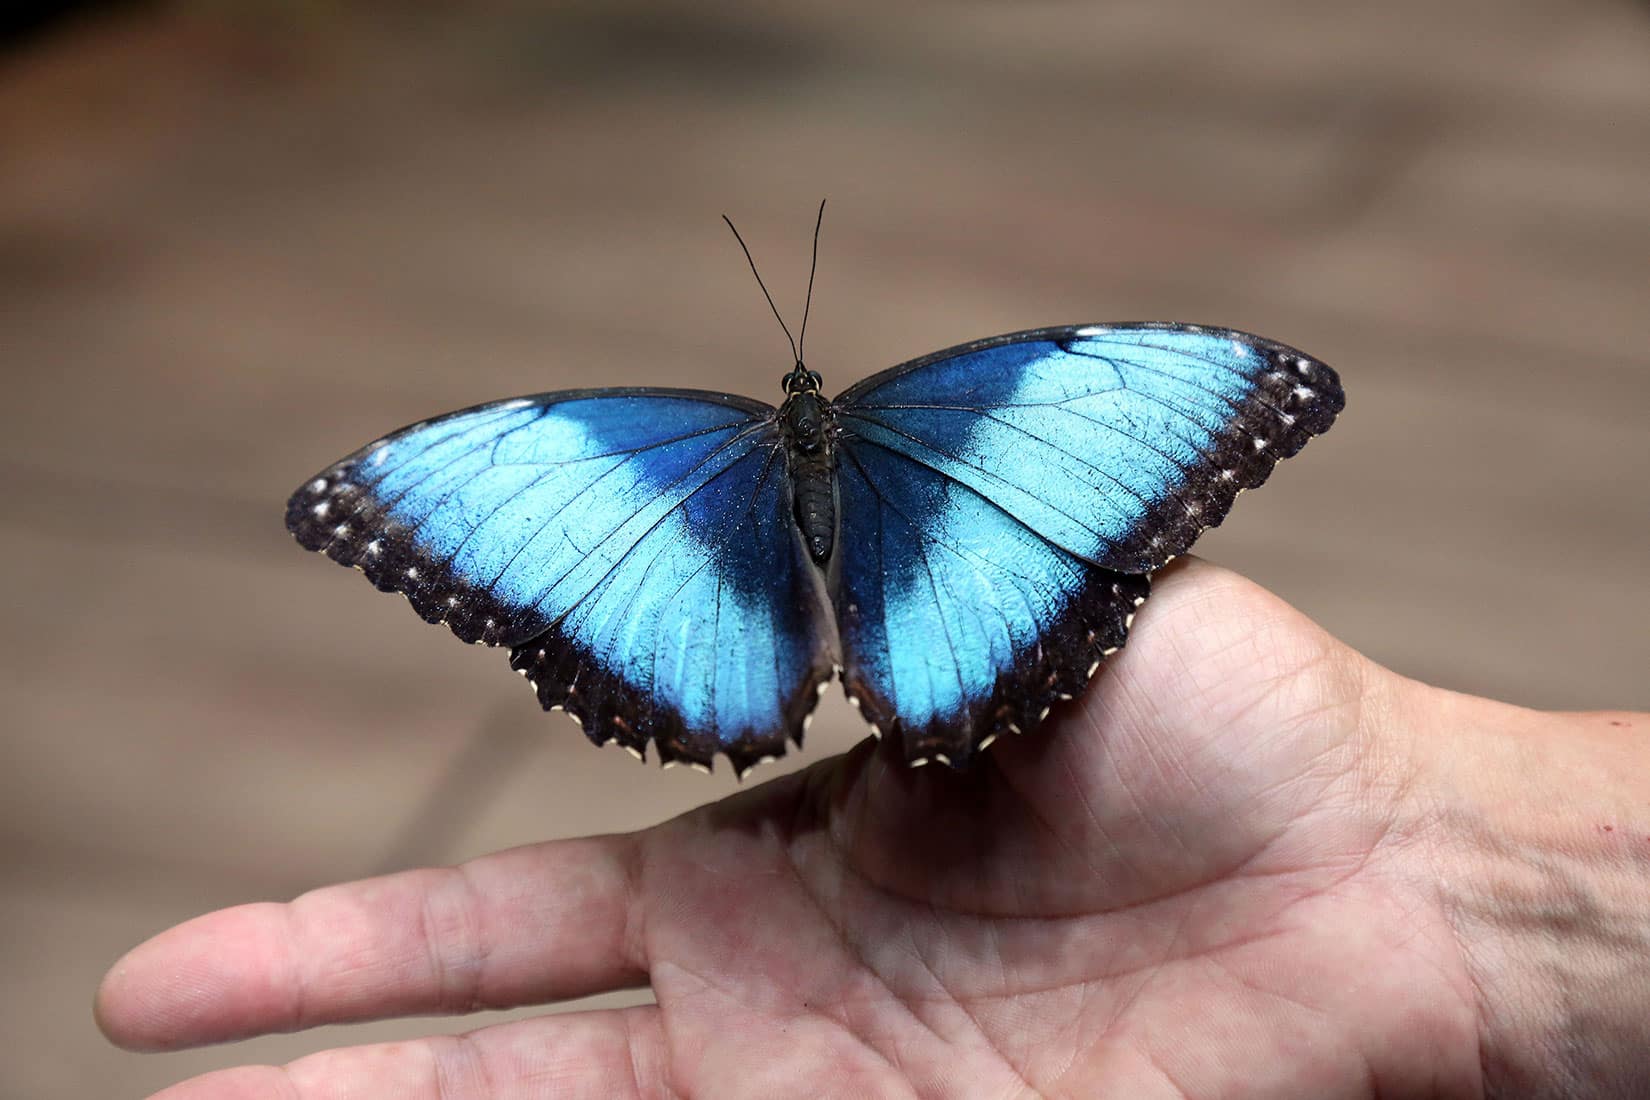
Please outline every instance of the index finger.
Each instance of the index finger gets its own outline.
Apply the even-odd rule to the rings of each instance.
[[[458,1013],[570,998],[646,984],[647,974],[640,933],[636,837],[613,836],[549,842],[501,852],[448,868],[411,871],[315,890],[287,903],[252,903],[197,917],[137,946],[113,966],[100,985],[95,1006],[97,1021],[110,1040],[130,1049],[169,1049],[332,1023],[417,1013]]]

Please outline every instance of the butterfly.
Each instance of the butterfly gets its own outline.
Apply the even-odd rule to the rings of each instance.
[[[380,590],[402,592],[420,616],[468,641],[504,647],[545,708],[572,714],[592,741],[708,768],[719,753],[740,773],[800,742],[817,700],[837,677],[876,735],[895,741],[907,762],[964,766],[1001,734],[1031,732],[1057,701],[1075,697],[1123,642],[1155,570],[1189,548],[1202,529],[1220,523],[1240,491],[1260,485],[1278,462],[1330,427],[1345,400],[1334,370],[1289,346],[1234,330],[1173,323],[1065,325],[1000,335],[933,353],[862,380],[830,400],[796,345],[779,406],[729,394],[685,389],[615,388],[560,391],[484,404],[404,427],[326,468],[292,494],[285,519],[301,545],[361,570]]]

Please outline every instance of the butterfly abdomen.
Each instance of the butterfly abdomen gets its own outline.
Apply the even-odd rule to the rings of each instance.
[[[815,392],[793,393],[781,410],[795,518],[811,558],[818,565],[825,566],[833,552],[837,525],[834,480],[834,458],[831,441],[829,405]]]
[[[811,557],[815,563],[824,566],[829,559],[834,547],[836,523],[831,457],[828,452],[817,455],[804,455],[792,461],[791,474],[796,519]]]

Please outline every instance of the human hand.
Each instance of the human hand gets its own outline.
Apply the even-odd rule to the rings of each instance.
[[[966,773],[908,768],[869,745],[636,834],[535,844],[469,862],[316,890],[286,905],[252,904],[197,918],[138,947],[112,969],[98,995],[98,1020],[114,1041],[139,1049],[170,1048],[339,1021],[541,1003],[651,983],[657,1005],[512,1021],[459,1036],[325,1052],[288,1065],[212,1073],[164,1092],[167,1100],[581,1096],[1265,1097],[1567,1095],[1593,1061],[1647,1088],[1629,1045],[1566,1046],[1574,1016],[1543,1009],[1554,978],[1572,1003],[1591,990],[1638,991],[1636,1016],[1621,993],[1613,1041],[1642,1034],[1645,965],[1630,865],[1589,825],[1568,834],[1548,819],[1601,814],[1650,842],[1643,798],[1620,791],[1625,760],[1638,752],[1609,716],[1545,716],[1425,688],[1373,665],[1252,584],[1203,562],[1183,561],[1163,571],[1126,647],[1086,694],[1033,736],[999,742]],[[1555,794],[1531,814],[1542,782],[1615,775],[1615,801],[1576,805]],[[1543,911],[1560,917],[1543,970],[1525,964]],[[1556,949],[1565,934],[1590,948],[1580,963]],[[1608,928],[1565,918],[1576,906]]]

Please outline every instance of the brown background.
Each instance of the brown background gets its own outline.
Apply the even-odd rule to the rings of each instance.
[[[688,384],[776,397],[784,346],[717,214],[738,219],[785,308],[800,304],[814,202],[830,196],[809,357],[835,388],[900,359],[970,338],[1049,323],[1152,317],[1229,324],[1290,341],[1340,368],[1350,397],[1342,422],[1198,547],[1276,590],[1380,661],[1427,680],[1543,707],[1650,707],[1650,442],[1650,10],[1618,0],[889,5],[811,4],[781,12],[749,3],[343,8],[324,3],[142,7],[62,25],[0,57],[0,461],[3,465],[0,829],[0,1096],[130,1097],[203,1068],[442,1028],[440,1021],[372,1025],[171,1056],[128,1056],[102,1044],[87,1011],[96,976],[124,947],[199,910],[560,834],[639,825],[728,791],[732,777],[643,767],[540,712],[498,653],[463,647],[347,572],[298,550],[280,528],[284,496],[308,474],[387,428],[485,398],[587,384]],[[804,760],[848,746],[862,731],[833,695]]]

